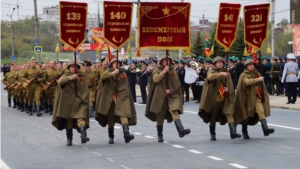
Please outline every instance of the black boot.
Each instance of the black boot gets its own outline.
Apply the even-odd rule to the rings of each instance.
[[[176,127],[179,134],[179,135],[180,138],[184,137],[184,136],[189,134],[191,132],[190,129],[184,129],[183,125],[182,124],[180,119],[179,119],[174,122]]]
[[[53,111],[53,104],[49,105],[48,106],[50,111],[49,112],[50,115],[52,115]]]
[[[20,110],[21,108],[20,102],[16,102],[17,106],[17,110]]]
[[[130,135],[129,130],[129,129],[128,125],[123,125],[122,128],[123,126],[123,131],[124,135],[125,143],[129,143],[130,141],[134,139],[134,135]]]
[[[72,140],[73,132],[72,131],[74,130],[70,129],[66,129],[67,142],[66,145],[68,146],[72,146]]]
[[[37,103],[33,102],[32,111],[34,113],[36,113],[37,109],[36,111],[36,104]]]
[[[247,126],[249,125],[246,124],[242,124],[242,134],[243,132],[242,137],[245,139],[250,139],[250,138],[248,134]]]
[[[11,107],[11,98],[8,98],[8,107]]]
[[[236,126],[234,122],[228,124],[230,129],[230,135],[231,139],[240,138],[241,138],[241,135],[236,133]]]
[[[87,137],[86,128],[87,127],[84,126],[80,127],[81,137],[81,143],[83,144],[87,142],[88,140],[89,142],[89,138]]]
[[[16,108],[17,106],[16,100],[13,98],[13,108]]]
[[[158,141],[159,142],[164,142],[163,136],[162,132],[163,134],[163,126],[158,126],[157,124]]]
[[[49,104],[45,103],[44,113],[49,113],[48,106],[48,105]]]
[[[110,128],[109,126],[108,131],[109,139],[108,143],[110,144],[114,144],[114,127]]]
[[[32,106],[28,106],[28,111],[30,116],[32,116],[33,115]]]
[[[91,118],[94,117],[93,108],[93,106],[89,106],[89,114]]]
[[[41,110],[41,106],[39,104],[37,107],[37,114],[38,118],[40,116],[42,116]]]
[[[260,120],[264,135],[264,136],[268,136],[270,134],[275,132],[276,131],[272,128],[269,129],[267,123],[266,119],[261,119],[263,120]]]
[[[23,102],[25,103],[23,103],[24,111],[26,111],[27,114],[27,110],[28,108],[27,103]]]
[[[20,112],[24,112],[24,104],[22,103],[20,103],[20,108],[21,106],[20,111]]]
[[[211,134],[210,140],[215,141],[216,141],[216,135],[215,130],[215,126],[209,126],[210,130],[210,134]]]

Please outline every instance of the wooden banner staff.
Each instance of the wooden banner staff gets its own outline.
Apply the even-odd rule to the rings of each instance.
[[[169,59],[169,51],[167,48],[166,53],[166,65],[169,66],[169,70],[170,72]],[[167,72],[166,75],[166,90],[169,89],[169,72]],[[168,97],[165,98],[168,99]]]
[[[118,82],[119,72],[116,76],[116,98],[117,100],[118,90]],[[120,67],[118,59],[118,48],[117,50],[116,53],[117,51],[116,56],[117,54],[116,59],[117,69],[121,68]],[[120,70],[119,69],[119,71],[120,71]]]
[[[264,85],[263,81],[260,82],[261,88],[261,102],[264,103],[265,102],[264,97]],[[262,65],[263,67],[262,62],[261,52],[259,49],[258,54],[259,52],[260,64],[260,71],[261,77],[263,74],[263,70]]]
[[[77,74],[78,70],[76,69],[78,69],[77,65],[76,56],[76,52],[74,49],[74,58],[75,70],[75,74]],[[72,80],[74,81],[74,88],[75,98],[77,95],[77,79]]]

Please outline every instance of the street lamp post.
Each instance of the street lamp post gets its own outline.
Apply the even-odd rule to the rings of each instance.
[[[291,45],[291,53],[293,53],[293,41],[289,41],[288,44]]]
[[[10,17],[11,21],[11,25],[12,39],[12,56],[16,55],[14,53],[14,32],[13,23],[12,19],[15,8],[13,8],[13,11],[11,15],[7,15]]]

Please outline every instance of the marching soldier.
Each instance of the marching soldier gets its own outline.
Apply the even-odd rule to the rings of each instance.
[[[96,75],[95,71],[91,69],[92,64],[91,61],[87,60],[85,60],[84,63],[84,67],[85,69],[81,71],[86,77],[88,85],[89,93],[89,113],[90,117],[94,117],[93,108],[93,103],[95,99],[95,94],[94,96],[96,85],[96,80],[97,82]]]
[[[52,61],[49,62],[49,67],[44,73],[44,81],[46,84],[47,85],[43,87],[43,89],[46,93],[45,106],[45,113],[47,113],[49,112],[48,109],[48,107],[50,111],[50,115],[52,115],[53,111],[53,104],[54,100],[53,99],[55,95],[55,91],[57,87],[57,80],[59,79],[60,75],[59,71],[56,68],[56,62],[52,60]]]
[[[237,82],[238,84],[240,74],[243,73],[244,69],[244,65],[242,61],[242,57],[240,57],[239,56],[238,61],[236,65],[236,74],[234,82],[235,81],[234,87],[235,86],[237,86]]]
[[[268,128],[266,117],[270,116],[270,111],[269,98],[267,90],[265,85],[260,84],[264,82],[264,78],[255,68],[255,64],[253,60],[249,59],[244,62],[245,68],[244,72],[240,76],[238,84],[236,91],[236,96],[234,101],[234,105],[235,119],[237,124],[242,124],[242,135],[244,139],[250,139],[248,134],[247,125],[256,125],[260,120],[264,136],[268,136],[269,134],[274,133],[275,130],[271,128]]]
[[[199,98],[197,102],[194,103],[200,103],[202,95],[203,87],[205,80],[207,76],[207,72],[204,67],[204,62],[205,61],[201,60],[199,62],[199,70],[198,68],[199,72],[198,74],[199,76],[199,83],[200,81],[199,88]]]
[[[130,141],[134,139],[134,136],[129,133],[129,125],[136,125],[137,121],[136,112],[133,101],[132,96],[130,92],[128,81],[126,74],[123,69],[119,69],[121,62],[113,58],[109,64],[110,68],[101,76],[101,78],[103,85],[97,93],[96,104],[96,113],[95,118],[103,128],[108,125],[109,144],[114,144],[114,127],[115,123],[121,124],[123,129],[125,143],[129,143]],[[116,78],[118,78],[118,82],[116,84]]]
[[[38,117],[42,115],[42,114],[40,111],[41,102],[40,101],[41,91],[41,87],[40,83],[42,80],[42,72],[38,69],[36,67],[36,63],[34,59],[31,59],[30,68],[24,71],[24,76],[22,77],[22,81],[26,83],[25,85],[27,85],[27,88],[25,87],[27,90],[27,97],[28,101],[27,103],[28,105],[29,115],[32,115],[33,111],[33,102],[34,100],[37,106],[37,115]]]
[[[126,71],[128,78],[130,86],[130,90],[134,101],[135,104],[136,102],[136,89],[135,89],[137,81],[136,77],[137,75],[136,68],[137,70],[136,63],[137,62],[133,61],[132,60],[131,67],[127,70]]]
[[[68,67],[68,63],[66,62],[64,62],[62,68],[61,72],[59,73],[62,75],[67,73],[68,71],[69,73],[69,69],[66,67]]]
[[[142,102],[139,102],[139,104],[146,104],[147,98],[146,86],[148,85],[148,78],[150,75],[148,68],[147,67],[148,65],[149,64],[144,61],[142,63],[142,70],[138,72],[138,75],[140,79],[139,82],[140,89],[142,97]]]
[[[170,122],[174,121],[176,127],[180,138],[181,138],[190,133],[190,129],[184,129],[180,119],[179,114],[183,114],[183,96],[182,89],[177,72],[173,68],[169,66],[172,61],[170,58],[165,58],[160,61],[160,65],[155,68],[151,77],[152,79],[149,86],[148,98],[147,100],[145,116],[152,121],[156,121],[157,124],[158,142],[164,142],[163,135],[163,124],[166,117],[169,123]],[[167,87],[166,80],[168,80],[168,85]]]
[[[3,89],[8,91],[7,99],[8,97],[8,107],[11,107],[11,98],[13,94],[13,89],[9,89],[9,86],[10,88],[12,84],[13,86],[14,80],[14,66],[10,66],[10,71],[6,73],[3,79],[3,84],[4,84],[7,86]],[[16,108],[16,103],[13,97],[13,108]]]
[[[284,80],[286,84],[286,91],[288,99],[288,102],[285,104],[295,104],[295,103],[297,99],[297,86],[298,80],[297,75],[299,72],[298,64],[296,63],[295,62],[296,59],[294,54],[292,53],[290,53],[287,55],[288,63],[285,64],[281,81],[283,84]]]
[[[52,125],[59,130],[66,129],[67,142],[67,146],[72,146],[73,133],[72,128],[77,129],[77,131],[81,133],[81,143],[83,144],[90,140],[87,136],[86,130],[89,128],[89,124],[88,103],[89,99],[88,96],[89,92],[88,91],[88,86],[86,77],[81,73],[75,73],[80,69],[80,65],[74,63],[74,61],[70,61],[68,66],[69,72],[61,76],[57,82],[56,94],[53,111],[52,121]],[[74,83],[76,83],[76,89]]]
[[[179,62],[179,69],[177,70],[177,74],[179,79],[182,91],[182,95],[183,99],[181,100],[184,100],[184,98],[185,84],[184,79],[185,73],[184,62],[185,61],[181,60]]]
[[[225,125],[227,121],[229,126],[231,139],[240,138],[241,136],[236,133],[236,125],[234,121],[233,114],[233,104],[235,92],[230,75],[230,74],[226,72],[222,72],[224,61],[222,57],[218,56],[219,57],[214,58],[213,63],[214,64],[211,70],[207,74],[207,78],[204,85],[203,90],[202,97],[206,99],[201,99],[198,115],[202,118],[205,123],[210,123],[210,128],[211,140],[214,141],[216,140],[215,126],[216,122],[220,122],[221,125]]]
[[[229,62],[229,72],[231,76],[232,81],[233,83],[235,89],[236,87],[235,82],[234,79],[235,81],[236,72],[236,68],[234,64],[234,62],[235,61],[231,60]]]
[[[265,82],[268,92],[268,93],[272,95],[273,93],[272,94],[271,81],[270,73],[272,66],[272,64],[270,62],[270,58],[266,58],[265,61],[266,61],[263,65],[265,72],[264,79],[265,77]]]
[[[274,56],[274,63],[273,61],[270,73],[271,80],[272,94],[277,94],[278,97],[280,93],[280,85],[279,87],[280,83],[279,77],[280,69],[280,64],[278,62],[278,57]],[[276,91],[275,88],[275,84],[276,86]]]

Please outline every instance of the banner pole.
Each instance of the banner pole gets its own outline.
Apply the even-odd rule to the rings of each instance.
[[[117,98],[118,92],[118,78],[119,74],[117,74],[116,77],[116,97],[114,98]],[[117,51],[116,56],[117,54],[116,59],[116,63],[117,61],[116,65],[117,63],[117,69],[121,68],[120,67],[118,59],[118,48]]]
[[[264,99],[264,85],[263,81],[260,82],[261,86],[261,101],[263,104],[265,100]],[[258,53],[259,53],[260,67],[260,73],[262,77],[263,70],[262,65],[263,67],[262,62],[261,52],[259,49]]]
[[[78,70],[77,66],[76,55],[76,51],[74,51],[74,59],[75,69],[75,73],[76,75],[78,71],[77,68]],[[75,98],[77,95],[77,79],[72,80],[74,81],[74,88]]]

